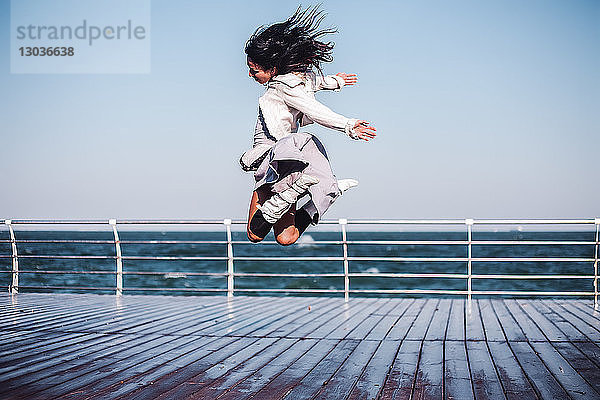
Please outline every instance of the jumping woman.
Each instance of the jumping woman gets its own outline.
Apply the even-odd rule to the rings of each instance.
[[[316,7],[305,9],[298,8],[286,21],[257,29],[247,42],[245,48],[250,77],[266,87],[266,91],[259,99],[258,116],[254,134],[253,148],[242,155],[240,163],[245,171],[254,171],[255,187],[250,204],[247,231],[249,241],[260,242],[273,229],[277,242],[282,245],[292,245],[311,223],[316,224],[333,202],[346,190],[358,184],[354,179],[337,180],[333,173],[325,149],[320,141],[310,133],[298,132],[298,128],[315,122],[321,125],[344,133],[352,139],[368,141],[376,136],[376,129],[364,120],[347,118],[334,112],[316,100],[314,93],[320,90],[331,90],[338,91],[345,86],[357,83],[357,75],[341,73],[335,75],[323,76],[320,63],[333,61],[332,53],[333,43],[318,40],[325,35],[335,33],[335,29],[318,29],[325,15]],[[298,209],[297,201],[307,195],[309,200]]]

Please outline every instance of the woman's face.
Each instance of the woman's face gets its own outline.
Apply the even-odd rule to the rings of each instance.
[[[274,75],[274,69],[265,70],[260,66],[251,61],[250,58],[247,58],[247,64],[249,68],[249,76],[257,81],[258,83],[263,84],[267,83]]]

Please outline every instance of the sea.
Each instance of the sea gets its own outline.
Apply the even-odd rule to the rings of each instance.
[[[227,289],[226,276],[202,276],[197,273],[226,273],[227,267],[226,232],[120,231],[124,277],[124,294],[203,295],[216,293],[205,289]],[[16,230],[19,271],[19,292],[114,293],[116,254],[112,231],[95,232],[79,231],[38,231]],[[472,261],[472,274],[565,275],[594,275],[595,231],[514,231],[474,232],[472,239],[478,241],[571,241],[588,243],[550,245],[540,244],[502,245],[482,244],[472,246],[472,258],[581,258],[587,261]],[[468,256],[467,245],[441,244],[430,245],[354,244],[348,245],[348,257],[383,258],[377,261],[349,260],[349,273],[367,273],[365,277],[350,277],[350,290],[395,289],[467,290],[466,279],[428,278],[404,278],[368,276],[377,273],[436,273],[467,274],[466,261],[390,261],[385,258],[403,257],[420,258],[464,258]],[[340,260],[277,260],[278,257],[343,257],[343,246],[338,243],[341,239],[341,232],[317,231],[306,232],[295,245],[285,247],[277,245],[270,234],[262,244],[253,244],[247,241],[245,232],[232,232],[235,273],[277,273],[344,274],[344,263]],[[335,290],[344,288],[344,277],[235,277],[235,290],[253,289],[249,292],[237,292],[246,295],[311,295],[344,296],[340,293],[309,294],[293,292],[298,289],[318,289]],[[593,292],[593,279],[472,279],[472,290],[541,291],[570,291]],[[350,230],[347,241],[467,241],[467,232],[407,231],[366,232]],[[0,283],[6,291],[11,283],[11,246],[8,232],[0,233]],[[387,294],[357,294],[350,296],[391,296]],[[267,288],[282,289],[278,293],[260,291]],[[243,260],[244,257],[274,258],[261,260]],[[217,259],[198,260],[193,257],[204,257]]]

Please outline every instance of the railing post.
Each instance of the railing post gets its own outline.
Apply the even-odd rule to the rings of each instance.
[[[12,282],[8,289],[11,294],[17,294],[19,285],[19,279],[18,257],[16,241],[14,231],[12,225],[12,220],[5,220],[4,223],[8,228],[9,232],[12,251]]]
[[[226,228],[227,236],[227,297],[233,297],[234,293],[234,262],[232,238],[231,229],[232,219],[224,219],[223,222]]]
[[[123,278],[122,255],[120,241],[117,229],[117,219],[110,219],[108,223],[112,226],[113,230],[116,252],[116,292],[115,294],[119,296],[122,295],[123,289]]]
[[[600,218],[596,217],[595,220],[595,229],[596,227],[595,236],[595,245],[594,268],[594,310],[598,310],[599,307],[598,302],[598,272],[599,250],[599,238]]]
[[[465,223],[467,227],[468,257],[468,261],[467,270],[468,280],[467,285],[468,301],[470,304],[472,297],[472,227],[474,223],[474,219],[465,219]]]
[[[342,233],[343,258],[344,260],[344,296],[345,302],[349,302],[349,272],[348,253],[347,236],[347,232],[346,228],[348,223],[347,219],[339,219],[338,222],[340,224]]]

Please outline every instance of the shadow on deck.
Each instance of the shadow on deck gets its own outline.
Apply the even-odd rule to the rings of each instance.
[[[224,297],[125,296],[54,294],[0,295],[0,399],[116,399],[283,399],[431,399],[600,399],[600,314],[585,300],[537,300],[481,299],[466,303],[464,299],[393,299],[353,298],[346,304],[340,298],[312,297],[236,297],[229,301]]]

